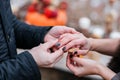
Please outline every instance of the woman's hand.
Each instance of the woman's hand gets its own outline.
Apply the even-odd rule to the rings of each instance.
[[[53,40],[55,41],[50,41],[43,44],[41,44],[37,47],[34,48],[29,51],[32,55],[39,67],[53,67],[56,62],[57,62],[62,58],[63,54],[62,48],[59,49],[53,52],[50,51],[50,47],[51,48],[56,44],[58,40]]]
[[[82,58],[76,57],[70,58],[70,57],[68,54],[67,61],[67,66],[75,75],[80,77],[83,76],[87,75],[98,74],[98,68],[97,67],[98,63],[92,60]]]
[[[68,55],[67,58],[67,67],[77,76],[82,77],[80,76],[93,75],[99,75],[105,79],[106,80],[111,80],[116,74],[112,71],[106,67],[100,64],[95,61],[88,59],[80,58],[76,57],[70,58],[70,55]]]
[[[78,50],[77,51],[77,53],[82,55],[86,55],[88,51],[89,51],[91,47],[91,43],[90,38],[86,38],[83,34],[79,33],[74,34],[66,33],[67,34],[63,34],[59,39],[59,44],[60,42],[62,47],[63,46],[65,45],[65,51],[69,50],[70,49],[76,47],[80,49]],[[75,51],[75,52],[76,52],[76,51]]]

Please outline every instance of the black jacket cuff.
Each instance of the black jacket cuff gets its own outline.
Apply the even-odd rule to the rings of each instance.
[[[34,71],[34,76],[36,77],[33,77],[37,80],[40,80],[41,78],[40,70],[39,69],[36,63],[31,54],[27,51],[24,52],[20,54],[24,54],[24,55],[27,59],[28,60],[30,65],[28,66],[31,66],[33,73]]]

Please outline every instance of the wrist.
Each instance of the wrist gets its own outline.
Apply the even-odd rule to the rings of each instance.
[[[105,66],[99,64],[98,66],[97,64],[98,72],[97,70],[97,75],[99,75],[105,80],[110,80],[117,74],[115,73]]]
[[[88,40],[90,47],[89,51],[92,51],[93,49],[93,38],[88,38]]]

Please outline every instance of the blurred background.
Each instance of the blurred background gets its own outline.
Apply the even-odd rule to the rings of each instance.
[[[120,0],[22,0],[11,0],[11,7],[13,12],[19,20],[23,21],[28,24],[32,25],[41,26],[58,26],[60,25],[72,27],[81,32],[86,36],[88,37],[99,38],[120,38]],[[76,77],[66,68],[65,63],[65,55],[63,59],[58,63],[56,64],[54,69],[41,69],[42,76],[42,80],[103,80],[99,77],[97,76],[89,76],[81,78]],[[97,61],[105,65],[110,62],[111,57],[99,54],[96,52],[90,52],[89,55],[85,56],[85,58],[89,58]],[[18,52],[21,52],[23,50],[18,50]]]

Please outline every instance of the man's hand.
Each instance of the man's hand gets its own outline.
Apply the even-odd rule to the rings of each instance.
[[[44,42],[48,42],[49,41],[58,39],[60,36],[66,33],[72,33],[70,34],[78,33],[74,28],[70,28],[65,26],[56,26],[52,28],[46,35],[44,39]]]
[[[51,52],[50,49],[51,48],[56,44],[58,40],[53,40],[55,41],[50,41],[43,44],[41,44],[37,47],[32,48],[34,49],[29,50],[29,51],[32,55],[34,59],[39,67],[53,67],[56,62],[57,62],[62,58],[63,54],[62,48],[59,49],[54,52]]]
[[[98,74],[98,70],[97,65],[100,65],[98,63],[92,60],[88,59],[87,59],[76,57],[71,58],[70,55],[68,55],[67,60],[67,67],[77,76],[81,77],[82,76],[91,75]],[[74,65],[74,63],[75,63],[75,64]]]

